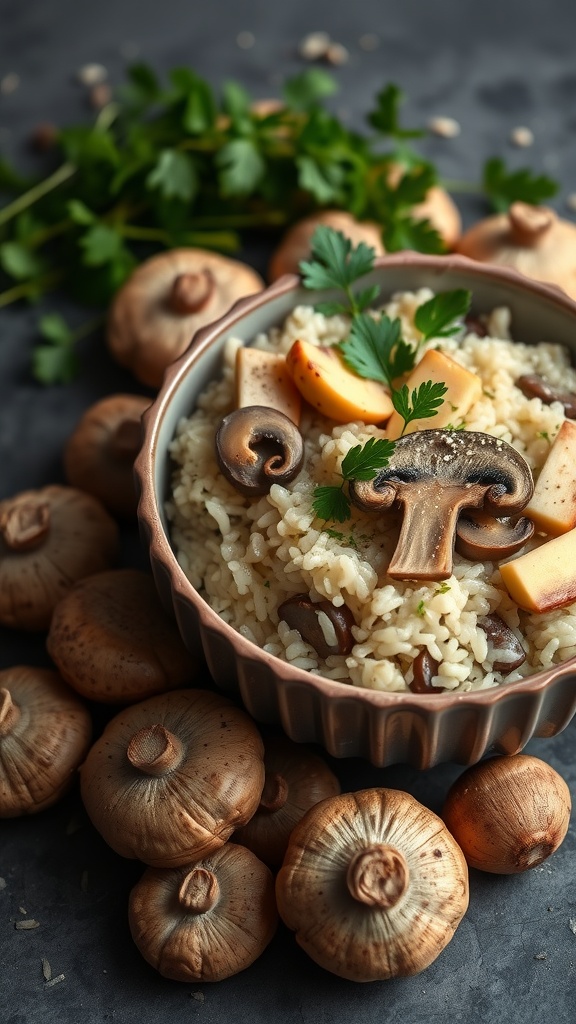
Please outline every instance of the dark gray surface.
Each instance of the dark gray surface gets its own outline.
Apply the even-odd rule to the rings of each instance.
[[[360,986],[333,977],[312,964],[282,927],[265,955],[248,971],[219,985],[181,985],[162,980],[140,957],[128,936],[126,895],[142,869],[113,855],[86,821],[76,792],[55,808],[35,818],[0,823],[0,875],[8,884],[0,893],[0,1024],[101,1024],[157,1024],[169,1019],[241,1024],[278,1020],[287,1024],[401,1021],[410,1024],[433,1021],[538,1022],[550,1016],[558,1024],[573,1024],[576,1014],[576,936],[569,925],[576,917],[575,827],[551,861],[521,877],[499,878],[472,872],[470,909],[450,946],[426,972],[410,980]],[[555,205],[561,211],[568,192],[576,190],[576,67],[573,61],[576,15],[573,4],[554,0],[545,5],[508,0],[370,2],[336,6],[324,0],[294,0],[290,4],[213,2],[203,5],[176,0],[103,0],[91,5],[74,0],[0,0],[0,79],[9,71],[21,75],[20,89],[0,99],[0,144],[25,164],[31,162],[23,143],[37,120],[65,121],[88,115],[82,94],[73,72],[87,60],[105,63],[114,82],[120,80],[127,43],[160,70],[188,61],[215,83],[230,76],[241,79],[258,97],[272,94],[279,79],[303,67],[295,52],[304,32],[323,28],[350,48],[350,63],[336,72],[342,88],[334,106],[351,118],[363,116],[380,86],[393,79],[407,92],[406,118],[418,124],[433,114],[447,114],[461,121],[462,134],[454,140],[430,139],[425,148],[447,177],[475,180],[486,157],[501,154],[517,167],[526,163],[559,177],[563,189]],[[42,390],[29,377],[28,366],[37,312],[23,308],[0,312],[0,496],[61,479],[60,448],[84,408],[103,393],[138,387],[108,359],[100,337],[84,344],[82,377],[71,387]],[[380,771],[358,760],[332,764],[346,790],[381,784],[407,789],[437,812],[459,767],[448,764],[425,774],[400,766]],[[560,737],[532,742],[528,749],[556,766],[576,794],[575,722]],[[0,632],[0,668],[19,662],[47,664],[43,638]],[[532,150],[517,152],[508,143],[509,131],[520,123],[531,127],[537,139]],[[125,533],[125,563],[145,564],[135,533]],[[66,979],[54,988],[44,989],[41,958]],[[357,41],[366,32],[378,33],[382,42],[375,52],[363,53]],[[41,924],[35,931],[15,931],[21,907]],[[482,211],[477,201],[457,199],[468,224]],[[244,51],[235,43],[238,31],[254,32],[255,47]],[[249,252],[261,270],[265,266],[266,250],[251,246]]]

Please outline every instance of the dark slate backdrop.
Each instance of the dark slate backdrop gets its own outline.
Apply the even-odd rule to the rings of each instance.
[[[407,92],[406,122],[421,123],[433,115],[449,115],[461,122],[461,135],[451,140],[430,137],[424,148],[447,178],[477,180],[483,160],[493,155],[555,175],[563,185],[555,207],[566,215],[565,198],[576,189],[576,64],[574,57],[576,10],[570,0],[549,0],[545,7],[530,0],[438,0],[434,3],[367,0],[344,6],[326,0],[186,2],[182,0],[100,0],[95,5],[75,0],[0,0],[0,81],[10,72],[20,76],[19,88],[0,97],[0,148],[28,169],[34,164],[24,142],[38,120],[75,121],[90,114],[74,72],[87,61],[104,63],[113,84],[120,81],[126,60],[139,56],[160,71],[188,62],[216,84],[224,78],[238,78],[258,97],[273,95],[282,79],[304,67],[296,48],[306,32],[324,29],[350,50],[349,63],[334,71],[342,87],[334,107],[349,120],[361,118],[381,85],[393,80]],[[0,1021],[4,1024],[158,1024],[167,1020],[230,1024],[282,1021],[288,1024],[370,1024],[383,1021],[428,1024],[434,1020],[519,1024],[551,1018],[558,1024],[574,1024],[576,988],[576,883],[574,827],[552,860],[522,877],[493,877],[472,871],[470,909],[451,944],[428,970],[416,978],[359,987],[319,970],[301,951],[283,927],[261,959],[243,974],[214,986],[167,983],[145,964],[130,940],[126,918],[127,895],[142,867],[122,860],[105,847],[84,816],[77,793],[72,793],[60,805],[35,818],[0,823],[0,875],[7,883],[0,893]],[[85,407],[107,392],[139,389],[107,356],[100,336],[82,344],[82,373],[73,386],[42,389],[32,381],[28,368],[37,311],[24,307],[0,311],[0,497],[62,479],[60,448]],[[382,784],[406,789],[438,812],[448,786],[462,769],[449,764],[423,774],[402,766],[381,770],[353,760],[332,764],[346,790]],[[576,791],[575,722],[558,738],[533,741],[527,749],[553,764]],[[42,640],[0,630],[0,668],[17,663],[48,664]],[[147,565],[134,530],[124,535],[124,564]],[[248,239],[244,256],[263,272],[271,244]],[[516,125],[528,125],[536,136],[533,148],[518,152],[508,140]],[[477,200],[458,197],[466,225],[484,212]],[[42,957],[66,980],[48,989],[43,986]],[[33,932],[14,929],[22,909],[41,924]],[[61,300],[51,304],[79,323],[85,314]],[[358,44],[365,33],[376,33],[381,43],[370,53]],[[254,33],[254,47],[242,50],[236,39],[240,31]]]

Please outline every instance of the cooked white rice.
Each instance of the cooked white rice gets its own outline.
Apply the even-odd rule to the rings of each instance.
[[[520,611],[503,586],[497,563],[472,563],[455,553],[453,575],[443,584],[392,581],[385,573],[399,534],[396,525],[353,508],[349,522],[322,525],[312,513],[313,490],[317,485],[338,483],[342,459],[351,447],[383,432],[360,422],[337,426],[305,404],[301,426],[307,454],[302,472],[286,487],[273,485],[269,494],[258,499],[245,499],[224,479],[215,462],[214,435],[221,418],[233,409],[235,352],[241,341],[228,341],[221,379],[208,386],[191,418],[182,420],[170,449],[174,464],[172,498],[167,507],[179,563],[197,589],[222,618],[259,647],[299,667],[336,680],[379,690],[404,691],[412,678],[412,661],[425,648],[440,666],[432,682],[449,690],[470,691],[513,681],[576,655],[576,604],[541,615]],[[527,399],[513,383],[521,374],[539,373],[553,385],[576,392],[576,373],[564,348],[547,342],[534,346],[512,342],[508,310],[496,309],[487,320],[489,338],[473,335],[431,343],[480,376],[484,394],[466,416],[465,429],[483,431],[505,440],[523,454],[536,476],[565,417],[561,404],[544,405],[538,398]],[[355,645],[350,655],[322,658],[278,617],[277,607],[290,596],[304,592],[338,606],[347,605],[353,612]],[[294,310],[283,326],[255,339],[255,347],[286,353],[297,337],[325,346],[345,338],[350,324],[344,317],[326,317],[303,305]],[[522,642],[528,657],[519,669],[504,675],[491,667],[500,656],[492,651],[477,620],[490,613],[498,614]],[[401,317],[405,340],[417,340],[413,320],[415,308],[433,295],[428,289],[396,296],[384,309],[390,317]],[[326,532],[325,525],[339,531],[341,538]],[[539,536],[529,546],[538,546],[545,538]]]

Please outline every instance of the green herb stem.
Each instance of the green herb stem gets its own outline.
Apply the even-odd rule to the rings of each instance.
[[[22,299],[35,296],[45,290],[61,283],[64,278],[64,274],[60,271],[52,271],[32,280],[24,282],[2,292],[0,292],[0,308],[8,306]]]
[[[77,168],[72,162],[65,162],[53,174],[37,184],[11,202],[0,211],[0,227],[68,180],[77,172]]]
[[[187,245],[229,251],[236,251],[239,247],[239,239],[232,231],[192,231],[185,234],[184,240]],[[147,242],[154,242],[168,247],[172,244],[169,233],[162,229],[130,224],[120,224],[116,229],[121,236],[129,240]]]

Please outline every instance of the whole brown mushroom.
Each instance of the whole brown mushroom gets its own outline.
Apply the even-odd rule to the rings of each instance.
[[[117,525],[97,499],[74,488],[51,485],[39,490],[23,492],[0,503],[0,624],[26,630],[41,630],[48,628],[54,606],[77,580],[110,567],[117,559],[119,542]]]
[[[236,828],[246,823],[257,809],[264,783],[263,741],[249,716],[221,696],[203,690],[180,690],[156,696],[128,708],[112,719],[89,753],[81,769],[81,791],[87,813],[107,843],[121,856],[139,859],[154,867],[175,867],[197,861],[221,847]]]
[[[571,297],[576,298],[576,224],[562,219],[550,208],[531,205],[518,201],[512,204],[508,212],[494,215],[475,224],[461,237],[456,247],[458,252],[479,261],[494,263],[516,269],[528,277],[559,286]]]
[[[416,220],[427,220],[437,232],[448,251],[454,249],[462,231],[462,223],[460,213],[454,201],[446,190],[438,185],[433,185],[428,191],[423,201],[413,206],[410,211],[410,216]],[[389,171],[388,176],[388,184],[394,187],[398,184],[405,171],[401,165],[394,163]]]
[[[260,291],[264,285],[259,275],[246,264],[207,250],[181,248],[162,253],[147,260],[136,269],[115,297],[110,313],[108,327],[108,345],[112,355],[122,365],[128,367],[143,384],[153,387],[161,386],[165,368],[186,350],[198,330],[223,316],[238,299]]]
[[[63,457],[66,477],[70,485],[81,489],[97,498],[114,514],[124,518],[136,516],[137,496],[132,466],[141,446],[141,416],[150,403],[149,399],[142,396],[126,394],[114,394],[99,401],[86,410],[66,444]]]
[[[47,649],[65,681],[79,693],[92,700],[113,703],[132,703],[192,682],[198,671],[198,661],[186,650],[175,623],[163,609],[151,575],[134,569],[119,569],[92,575],[76,584],[58,603],[54,610],[47,639]]]
[[[274,935],[278,919],[274,893],[274,881],[271,872],[253,853],[241,846],[228,843],[199,862],[172,869],[148,869],[131,892],[129,902],[129,923],[132,936],[143,957],[163,976],[178,981],[216,982],[248,968],[264,950]]]
[[[54,804],[71,786],[90,743],[92,726],[88,710],[53,671],[27,666],[16,666],[0,672],[0,818],[6,818],[35,813]]]
[[[381,227],[373,222],[361,222],[345,211],[333,210],[323,210],[297,222],[288,229],[271,259],[268,270],[268,277],[271,282],[288,273],[299,273],[300,262],[309,258],[311,239],[318,225],[324,225],[339,231],[355,245],[363,242],[374,249],[377,257],[384,254]]]

